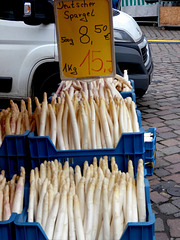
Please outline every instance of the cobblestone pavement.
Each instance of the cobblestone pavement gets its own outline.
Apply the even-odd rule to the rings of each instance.
[[[153,80],[147,92],[142,98],[137,100],[137,104],[138,108],[141,112],[142,118],[142,126],[146,130],[151,126],[157,128],[157,156],[153,175],[147,177],[150,184],[150,191],[152,208],[155,214],[156,219],[155,226],[155,236],[156,240],[180,240],[180,44],[176,44],[150,43],[154,65],[154,73]],[[155,26],[143,26],[140,27],[148,39],[171,40],[180,40],[180,29],[169,29],[162,30]]]

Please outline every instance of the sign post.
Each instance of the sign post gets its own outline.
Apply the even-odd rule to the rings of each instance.
[[[54,0],[54,6],[56,27],[58,46],[60,68],[61,80],[71,80],[75,79],[82,80],[87,80],[99,77],[113,77],[115,74],[115,66],[114,45],[112,19],[112,1],[110,0]]]

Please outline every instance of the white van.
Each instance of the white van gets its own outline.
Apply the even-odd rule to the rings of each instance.
[[[56,90],[57,85],[60,81],[58,57],[56,38],[56,30],[54,22],[53,0],[33,0],[27,1],[30,8],[27,16],[24,16],[24,5],[28,5],[24,0],[7,0],[0,3],[0,79],[1,83],[0,92],[0,99],[18,99],[37,96],[41,98],[45,90],[49,95]],[[134,80],[137,95],[142,96],[146,91],[150,83],[152,77],[153,67],[150,50],[146,39],[139,27],[132,17],[120,11],[113,9],[113,23],[115,43],[116,67],[116,72],[123,76],[124,69],[128,69],[129,78]]]

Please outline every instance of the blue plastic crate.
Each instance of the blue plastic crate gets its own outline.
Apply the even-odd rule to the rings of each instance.
[[[156,147],[156,128],[154,127],[150,127],[147,131],[147,133],[151,133],[153,138],[151,141],[149,141],[145,142],[145,146],[146,150],[149,150],[147,151],[152,150]]]
[[[0,148],[0,170],[5,170],[6,178],[10,179],[15,174],[19,174],[20,172],[20,167],[23,166],[26,170],[30,169],[30,161],[28,161],[29,153],[28,149],[29,151],[27,136],[29,135],[30,131],[26,131],[24,134],[20,135],[6,135]]]
[[[12,213],[10,218],[8,220],[4,221],[0,221],[0,239],[5,240],[13,240],[15,239],[14,235],[15,237],[15,227],[14,222],[17,215],[17,213]]]
[[[152,127],[150,127],[147,132],[153,133],[152,134],[153,138],[152,141],[145,141],[145,167],[147,171],[147,175],[151,175],[153,174],[156,158],[156,128]]]
[[[141,127],[141,111],[140,110],[136,110],[138,121],[140,129]]]
[[[130,81],[132,88],[132,90],[130,91],[135,92],[135,89],[134,80],[130,79],[129,81]]]
[[[41,136],[43,137],[35,136],[33,132],[28,135],[29,148],[31,163],[32,168],[39,167],[41,163],[45,160],[53,160],[56,158],[62,162],[68,160],[73,167],[77,164],[81,166],[83,165],[84,161],[90,159],[88,158],[94,156],[101,157],[106,155],[110,157],[115,156],[117,160],[118,167],[127,171],[128,167],[128,160],[132,159],[134,166],[136,175],[138,161],[141,157],[143,160],[145,155],[144,134],[144,130],[141,126],[141,112],[137,109],[137,115],[140,128],[140,132],[136,133],[123,133],[118,143],[116,148],[108,149],[93,149],[83,150],[85,149],[79,150],[64,150],[59,151],[56,149],[49,136]]]
[[[153,175],[155,165],[156,159],[156,150],[155,150],[152,157],[150,158],[146,158],[145,160],[145,164],[146,174],[149,176]]]
[[[155,216],[153,212],[152,212],[150,196],[149,182],[146,178],[145,181],[145,185],[146,203],[146,208],[147,218],[146,222],[136,223],[128,223],[126,228],[120,240],[155,240]]]
[[[128,97],[131,97],[134,102],[136,103],[136,94],[133,92],[120,92],[120,93],[123,98],[124,99]]]
[[[145,240],[143,239],[150,240],[155,240],[155,233],[154,229],[155,221],[155,217],[151,207],[150,196],[149,183],[147,179],[145,179],[145,186],[146,200],[147,218],[146,222],[130,223],[128,223],[120,240]],[[27,208],[25,208],[22,214],[17,215],[15,221],[15,227],[16,239],[19,240],[48,240],[48,239],[43,229],[39,223],[38,222],[30,223],[27,222]]]
[[[30,151],[30,155],[32,168],[39,167],[42,162],[51,160],[57,159],[63,163],[64,161],[68,160],[73,167],[77,165],[82,166],[85,160],[88,160],[92,162],[92,157],[95,156],[98,158],[106,155],[110,157],[115,156],[119,169],[123,169],[124,171],[128,171],[128,160],[132,160],[134,165],[135,173],[136,175],[138,162],[140,158],[144,159],[145,150],[144,143],[144,129],[141,127],[140,132],[136,133],[123,133],[118,143],[116,148],[101,149],[75,150],[57,150],[49,137],[40,137],[34,136],[34,133],[30,133],[28,137]]]

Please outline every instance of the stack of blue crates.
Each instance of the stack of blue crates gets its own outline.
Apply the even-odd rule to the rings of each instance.
[[[153,138],[149,141],[145,141],[145,167],[147,171],[147,175],[151,175],[153,174],[156,158],[156,128],[152,127],[150,127],[147,132],[151,133],[152,137]]]
[[[69,165],[73,167],[77,165],[83,166],[85,159],[90,165],[96,155],[97,159],[107,155],[110,163],[110,159],[113,155],[116,160],[119,170],[126,172],[128,169],[128,160],[133,160],[135,175],[136,176],[138,161],[140,158],[144,159],[145,167],[145,176],[153,174],[154,167],[150,168],[150,164],[155,164],[155,160],[154,153],[156,149],[156,129],[151,127],[147,130],[152,134],[153,138],[151,142],[144,142],[144,130],[141,126],[141,114],[139,110],[137,110],[138,121],[140,128],[140,132],[136,133],[123,133],[116,148],[112,149],[101,149],[79,150],[70,150],[58,151],[53,144],[49,137],[38,137],[28,131],[27,131],[22,135],[13,136],[9,135],[4,138],[2,146],[0,148],[0,170],[5,170],[7,179],[11,179],[15,173],[20,174],[20,166],[24,166],[26,171],[26,179],[24,204],[24,208],[22,214],[13,213],[8,221],[0,221],[0,239],[7,240],[48,240],[47,236],[39,223],[27,223],[27,215],[29,196],[29,182],[30,170],[40,166],[41,163],[45,160],[49,161],[57,159],[62,163],[69,160]],[[120,240],[155,240],[154,228],[155,222],[155,217],[151,207],[149,184],[148,180],[145,178],[146,205],[147,215],[146,222],[128,223]],[[136,101],[134,89],[129,93],[122,93],[123,98],[130,96]]]

